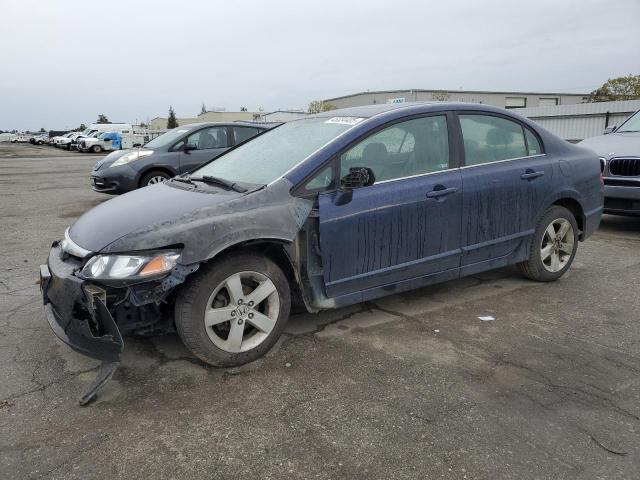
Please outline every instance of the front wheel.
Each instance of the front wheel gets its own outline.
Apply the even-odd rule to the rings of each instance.
[[[158,183],[162,183],[171,177],[166,173],[162,171],[151,171],[143,176],[140,182],[140,186],[143,187],[156,184]]]
[[[91,147],[91,151],[94,153],[99,153],[103,150],[102,149],[99,145],[95,145]]]
[[[575,218],[569,210],[560,206],[554,206],[547,210],[539,221],[534,235],[528,260],[517,265],[523,275],[533,280],[543,282],[553,281],[564,275],[571,265],[577,251],[578,241],[578,226]]]
[[[186,347],[199,358],[213,366],[236,366],[255,360],[266,353],[281,335],[290,314],[290,289],[288,281],[281,269],[271,260],[256,253],[241,253],[228,256],[205,266],[183,287],[176,301],[175,312],[176,328]]]

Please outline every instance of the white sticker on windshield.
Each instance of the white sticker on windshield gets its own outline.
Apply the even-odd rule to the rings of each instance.
[[[324,123],[331,124],[335,124],[354,125],[364,120],[364,118],[354,117],[333,117],[328,120]]]

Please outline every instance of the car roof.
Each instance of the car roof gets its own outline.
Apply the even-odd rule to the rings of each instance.
[[[205,126],[243,126],[261,128],[267,129],[272,128],[276,126],[281,124],[281,122],[263,122],[241,121],[232,121],[230,122],[203,122],[180,125],[175,128],[197,128]]]
[[[457,102],[406,102],[396,104],[392,103],[378,104],[337,109],[310,115],[304,118],[316,118],[339,117],[339,116],[368,118],[392,111],[405,110],[407,115],[414,113],[422,113],[430,111],[453,110],[479,110],[505,113],[504,109],[484,104]]]

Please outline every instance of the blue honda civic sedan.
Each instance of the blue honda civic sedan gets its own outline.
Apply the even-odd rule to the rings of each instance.
[[[40,270],[46,316],[55,334],[75,350],[104,361],[98,377],[83,401],[88,401],[115,370],[124,346],[122,334],[176,329],[186,346],[203,361],[215,366],[240,365],[261,356],[278,340],[295,302],[311,312],[348,305],[513,264],[531,280],[546,282],[558,279],[569,269],[579,244],[597,230],[603,207],[603,188],[599,159],[594,153],[566,142],[512,112],[483,105],[438,103],[424,104],[376,105],[326,112],[281,125],[231,150],[191,173],[107,201],[82,215],[52,247],[48,261]]]

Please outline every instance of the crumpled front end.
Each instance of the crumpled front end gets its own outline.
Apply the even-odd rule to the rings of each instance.
[[[75,272],[81,268],[81,261],[63,252],[59,244],[54,244],[50,252],[47,265],[41,265],[41,287],[47,320],[56,336],[72,348],[80,353],[105,362],[118,362],[124,347],[122,336],[116,322],[105,305],[106,292],[99,287],[89,284],[76,276]]]

